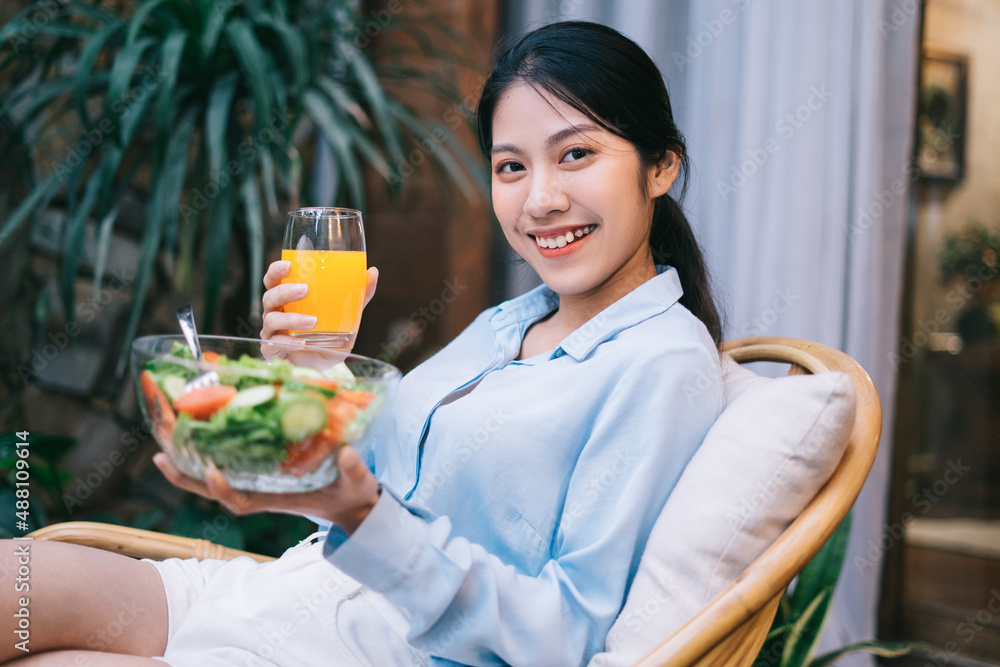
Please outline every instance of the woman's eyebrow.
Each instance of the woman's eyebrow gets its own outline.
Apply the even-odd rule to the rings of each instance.
[[[559,131],[547,138],[545,142],[546,148],[550,148],[554,145],[559,143],[571,136],[601,129],[593,124],[583,124],[571,126]],[[516,155],[520,155],[524,152],[515,145],[509,144],[497,144],[492,147],[490,155],[502,152],[512,153]]]

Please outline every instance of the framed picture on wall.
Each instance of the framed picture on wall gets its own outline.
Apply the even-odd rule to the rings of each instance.
[[[917,121],[916,160],[921,176],[925,178],[952,181],[959,181],[964,173],[967,94],[966,84],[968,63],[966,56],[925,49],[922,56]]]

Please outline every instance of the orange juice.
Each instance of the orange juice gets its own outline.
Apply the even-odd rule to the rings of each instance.
[[[291,261],[290,274],[282,283],[304,283],[308,285],[308,293],[304,299],[288,304],[284,307],[286,311],[316,316],[318,320],[316,327],[310,331],[290,331],[292,335],[309,340],[339,342],[348,345],[352,344],[359,325],[361,309],[366,285],[366,253],[361,251],[317,250],[297,250],[283,249],[281,259]]]

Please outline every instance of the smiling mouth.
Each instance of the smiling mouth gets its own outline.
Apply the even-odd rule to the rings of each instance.
[[[596,225],[591,224],[573,229],[558,235],[546,237],[528,234],[533,237],[540,248],[561,248],[571,244],[589,234],[596,229]]]

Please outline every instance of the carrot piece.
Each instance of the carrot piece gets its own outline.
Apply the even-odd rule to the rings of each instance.
[[[343,432],[345,427],[356,415],[358,408],[355,404],[339,398],[339,395],[326,401],[328,417],[327,425],[322,431],[299,442],[287,444],[287,459],[281,463],[280,467],[283,472],[300,477],[315,471],[325,460],[336,452],[343,443]]]
[[[303,378],[302,381],[305,384],[328,390],[339,390],[339,381],[330,379],[310,378]]]
[[[330,438],[324,430],[299,442],[289,444],[287,448],[288,456],[280,465],[280,469],[285,473],[300,477],[315,471],[329,457],[338,449],[339,441]]]
[[[238,391],[234,386],[223,385],[197,388],[177,398],[174,404],[179,412],[189,414],[192,418],[204,420],[208,418],[216,412],[226,406]]]
[[[217,352],[213,351],[204,351],[202,355],[202,359],[207,363],[216,364],[223,355]]]
[[[361,409],[365,409],[371,404],[375,397],[374,393],[370,391],[341,389],[337,393],[337,397],[354,405]]]
[[[343,441],[343,432],[348,423],[354,419],[358,408],[351,403],[341,399],[339,395],[326,401],[328,417],[327,427],[324,429],[324,433],[334,440],[339,443]]]
[[[154,422],[157,431],[166,441],[171,441],[176,418],[175,414],[168,399],[148,371],[143,371],[140,376],[140,382],[147,405],[150,417]]]

